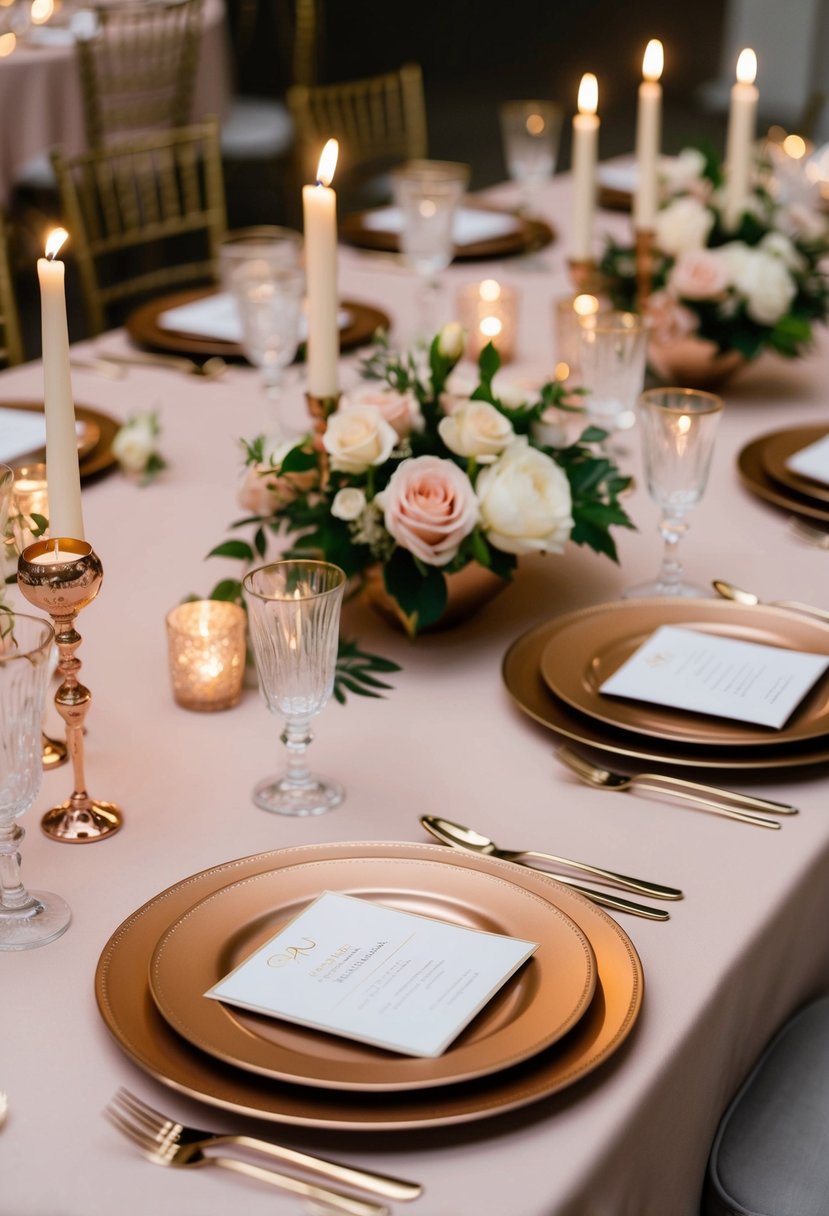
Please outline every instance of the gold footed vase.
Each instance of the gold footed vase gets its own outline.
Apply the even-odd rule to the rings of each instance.
[[[363,594],[364,601],[387,622],[412,637],[419,634],[433,633],[456,627],[468,621],[488,603],[509,586],[509,582],[473,562],[460,570],[446,575],[447,589],[447,603],[443,614],[439,620],[421,630],[416,629],[397,603],[385,590],[382,567],[378,565],[367,571]]]
[[[50,616],[54,625],[59,656],[58,671],[63,680],[55,695],[55,705],[66,726],[66,741],[73,768],[74,788],[69,799],[48,811],[40,822],[44,833],[53,839],[68,843],[88,843],[107,838],[122,826],[122,813],[115,804],[94,799],[87,794],[84,767],[84,724],[91,700],[91,692],[77,679],[81,664],[76,653],[82,639],[74,627],[77,614],[95,599],[100,589],[103,573],[101,562],[88,543],[68,538],[36,541],[24,549],[18,561],[18,584],[23,595],[30,603]],[[61,554],[59,562],[46,560],[54,551]]]

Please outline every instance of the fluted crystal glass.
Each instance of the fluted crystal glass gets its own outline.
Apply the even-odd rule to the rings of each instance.
[[[679,554],[679,544],[688,529],[687,515],[703,496],[707,483],[718,425],[723,408],[723,400],[714,394],[685,388],[660,388],[644,392],[638,401],[644,469],[650,498],[662,509],[659,529],[664,543],[662,564],[655,580],[633,588],[624,594],[628,597],[662,595],[693,597],[710,596],[710,589],[685,581]]]
[[[613,439],[614,432],[631,428],[635,422],[635,405],[643,387],[646,357],[646,330],[641,316],[630,312],[611,310],[598,310],[579,317],[579,357],[582,385],[587,391],[584,404],[589,420],[609,433],[604,445],[611,454],[615,454]]]
[[[19,850],[25,833],[16,821],[32,804],[40,788],[42,774],[40,725],[49,678],[53,667],[54,629],[45,619],[0,608],[0,950],[22,950],[46,944],[61,935],[67,928],[71,918],[70,909],[60,897],[38,891],[27,892],[21,881]]]
[[[340,568],[329,563],[307,560],[283,560],[252,571],[243,580],[249,615],[251,639],[261,691],[269,710],[286,721],[281,738],[289,753],[286,772],[257,784],[253,794],[254,803],[263,809],[282,815],[318,815],[337,805],[344,797],[342,786],[312,774],[307,767],[306,752],[312,738],[310,722],[323,709],[332,693],[338,647],[339,621],[346,576]]]

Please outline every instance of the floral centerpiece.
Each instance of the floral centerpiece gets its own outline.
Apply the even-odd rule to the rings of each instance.
[[[801,202],[788,203],[775,198],[773,177],[760,173],[751,189],[748,203],[735,227],[726,223],[722,172],[717,160],[695,149],[686,149],[674,162],[663,184],[662,202],[655,219],[651,260],[651,289],[643,308],[650,327],[650,362],[657,374],[672,375],[671,354],[708,346],[713,362],[709,370],[725,372],[769,349],[789,358],[802,354],[811,343],[814,322],[825,320],[829,311],[829,283],[819,264],[829,249],[829,228],[825,217]],[[634,247],[609,242],[600,265],[615,305],[631,309],[637,302],[637,267]]]
[[[507,400],[494,381],[500,359],[491,344],[480,355],[476,387],[462,396],[452,395],[450,377],[463,351],[463,331],[453,322],[436,336],[428,350],[398,354],[383,339],[363,364],[363,383],[331,406],[316,432],[270,451],[262,438],[245,445],[247,465],[239,499],[249,514],[232,526],[252,530],[251,541],[230,539],[211,552],[248,561],[266,557],[269,532],[290,534],[289,556],[317,555],[342,567],[352,579],[364,581],[377,571],[411,636],[440,620],[447,604],[447,578],[473,564],[508,582],[520,555],[561,552],[569,539],[617,559],[611,526],[632,526],[617,498],[630,482],[598,447],[605,433],[590,427],[569,444],[556,420],[581,408],[561,384],[545,384],[534,401]],[[212,593],[226,599],[239,597],[239,582],[225,579]]]

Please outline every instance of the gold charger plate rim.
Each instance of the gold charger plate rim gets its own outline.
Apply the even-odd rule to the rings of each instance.
[[[121,425],[116,419],[94,408],[76,403],[74,407],[76,419],[85,422],[97,432],[94,445],[87,451],[79,454],[79,467],[81,479],[86,480],[111,469],[118,463],[112,449],[112,442]],[[32,412],[44,412],[43,401],[33,400],[0,401],[0,408]],[[35,453],[14,461],[16,468],[40,459]]]
[[[510,216],[517,222],[514,232],[454,247],[453,261],[474,261],[520,254],[532,249],[544,248],[556,239],[555,229],[546,221],[535,217],[524,217],[498,207],[477,204],[467,206],[471,210]],[[392,231],[365,227],[364,218],[370,212],[364,210],[343,217],[339,227],[340,236],[344,241],[357,247],[375,251],[399,253],[400,248],[399,234]]]
[[[829,624],[764,604],[749,606],[720,599],[690,599],[659,597],[608,602],[577,610],[556,618],[559,627],[552,632],[541,655],[541,674],[551,692],[575,711],[613,727],[640,736],[653,736],[682,744],[714,747],[773,747],[829,736],[829,698],[821,691],[822,678],[795,709],[788,723],[779,730],[626,698],[604,697],[593,687],[611,675],[659,625],[702,626],[704,632],[793,649],[829,654]],[[610,635],[591,640],[589,631],[605,617],[609,620]],[[594,681],[587,675],[590,658],[599,668]],[[797,647],[791,641],[794,635],[801,635]]]
[[[764,435],[750,442],[739,452],[737,460],[738,472],[745,486],[758,497],[795,514],[819,520],[824,523],[829,523],[829,504],[823,508],[819,507],[799,493],[782,486],[778,486],[766,472],[762,460],[763,447],[769,436]]]
[[[652,738],[618,730],[576,712],[550,692],[541,674],[539,661],[556,618],[530,628],[512,642],[505,653],[501,669],[504,686],[517,707],[538,724],[570,740],[604,753],[661,766],[688,768],[749,770],[809,766],[829,761],[829,739],[780,746],[776,749],[711,749],[675,744],[664,750],[659,749]]]
[[[231,1065],[289,1082],[375,1092],[391,1089],[411,1089],[459,1082],[512,1066],[550,1046],[572,1028],[587,1008],[595,989],[596,967],[592,949],[582,930],[556,904],[495,875],[472,870],[461,873],[448,861],[380,857],[318,860],[237,880],[200,900],[173,922],[157,944],[149,969],[150,990],[163,1017],[191,1044]],[[401,1056],[279,1020],[252,1016],[202,995],[262,942],[260,931],[248,927],[267,913],[270,922],[264,941],[274,933],[282,909],[310,902],[320,890],[336,889],[348,892],[355,887],[359,895],[371,897],[372,889],[386,893],[393,907],[396,894],[422,901],[439,918],[463,902],[466,909],[498,924],[491,931],[540,942],[537,952],[442,1055],[432,1060]],[[266,1026],[265,1037],[257,1037],[257,1023]],[[501,1001],[512,1008],[505,1022]]]
[[[621,926],[579,894],[540,873],[474,854],[452,854],[454,865],[502,874],[537,893],[551,895],[583,929],[597,955],[597,991],[586,1013],[564,1040],[515,1068],[461,1085],[395,1095],[336,1093],[298,1086],[277,1085],[265,1078],[226,1066],[196,1051],[170,1029],[157,1010],[148,989],[147,968],[158,938],[176,914],[230,879],[317,857],[333,855],[448,856],[446,847],[398,842],[344,842],[336,844],[298,846],[240,859],[198,872],[154,896],[122,922],[107,942],[96,967],[95,994],[102,1019],[116,1042],[136,1065],[170,1088],[224,1110],[294,1125],[352,1130],[401,1130],[457,1124],[486,1118],[539,1101],[572,1085],[609,1060],[633,1031],[643,1000],[644,978],[638,954]]]
[[[125,329],[133,340],[143,348],[199,357],[215,356],[247,362],[243,346],[238,342],[163,328],[158,323],[158,317],[164,312],[174,307],[199,300],[221,292],[218,284],[172,292],[155,298],[139,306],[130,313],[125,322]],[[352,314],[351,322],[340,331],[340,350],[347,350],[369,342],[377,329],[388,329],[390,322],[388,314],[379,308],[350,299],[341,299],[338,306]],[[299,348],[297,359],[304,357],[304,342]]]
[[[761,450],[760,457],[764,470],[774,481],[807,497],[818,503],[829,503],[829,484],[823,483],[796,472],[788,468],[786,462],[792,455],[829,434],[829,427],[825,426],[803,426],[787,429],[766,436]]]

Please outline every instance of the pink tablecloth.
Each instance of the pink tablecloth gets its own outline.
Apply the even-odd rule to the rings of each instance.
[[[313,761],[345,782],[348,800],[330,815],[306,821],[272,818],[251,805],[251,786],[277,764],[279,727],[252,690],[231,713],[202,716],[174,707],[167,674],[164,615],[183,595],[206,592],[232,564],[203,558],[237,515],[238,438],[261,429],[265,407],[256,372],[233,368],[222,382],[206,383],[167,371],[131,370],[122,383],[76,371],[76,400],[125,417],[135,410],[158,409],[169,472],[144,490],[117,474],[84,492],[87,533],[102,557],[106,574],[100,600],[81,617],[83,674],[94,694],[87,738],[88,781],[94,794],[123,802],[128,824],[112,841],[89,847],[60,846],[38,832],[38,814],[70,790],[67,770],[49,774],[27,824],[23,873],[32,884],[63,893],[75,912],[69,933],[43,950],[0,958],[0,1087],[10,1095],[11,1116],[0,1137],[4,1165],[0,1208],[10,1216],[221,1215],[235,1207],[252,1216],[298,1211],[293,1200],[218,1172],[162,1171],[143,1161],[101,1118],[100,1112],[119,1084],[200,1125],[241,1130],[246,1120],[201,1106],[170,1091],[134,1067],[110,1038],[94,1006],[93,975],[102,946],[122,919],[165,886],[208,865],[281,846],[350,838],[423,840],[418,815],[441,812],[489,832],[509,846],[535,846],[678,885],[688,894],[665,925],[623,918],[645,966],[646,992],[641,1021],[626,1047],[595,1076],[550,1100],[497,1119],[428,1133],[349,1135],[267,1127],[285,1140],[424,1181],[428,1193],[408,1211],[440,1216],[695,1216],[710,1141],[722,1110],[769,1036],[793,1008],[829,982],[825,927],[829,861],[827,769],[720,775],[720,779],[799,804],[803,812],[777,833],[742,826],[659,799],[593,791],[576,783],[553,759],[555,738],[514,709],[499,680],[501,656],[513,637],[552,614],[609,599],[655,570],[659,552],[655,509],[640,486],[628,502],[639,531],[620,536],[621,566],[572,547],[564,557],[526,563],[514,585],[466,627],[411,644],[360,607],[347,612],[346,631],[404,665],[389,699],[329,706],[319,720]],[[794,542],[784,515],[752,497],[738,483],[734,455],[750,437],[783,425],[823,422],[829,351],[823,338],[812,357],[791,365],[764,359],[729,388],[710,486],[685,543],[688,572],[699,580],[726,577],[767,597],[827,602],[827,555]],[[528,260],[452,268],[446,276],[447,300],[460,284],[494,273],[522,291],[521,357],[526,370],[553,367],[552,300],[567,288],[562,244]],[[343,293],[385,307],[404,329],[411,321],[412,279],[391,263],[349,251],[340,262]],[[36,397],[41,369],[34,365],[0,376],[0,399]],[[567,229],[567,182],[558,180],[544,198],[547,216]],[[286,411],[302,417],[301,382],[286,389]],[[123,334],[98,338],[97,350],[124,346]],[[630,470],[640,473],[635,435]]]
[[[35,45],[22,40],[10,56],[0,60],[0,205],[8,202],[18,173],[31,161],[60,144],[69,155],[85,149],[84,124],[80,80],[74,45]],[[223,0],[207,0],[204,12],[204,26],[199,55],[193,112],[194,121],[209,115],[225,116],[230,89],[230,66]]]

